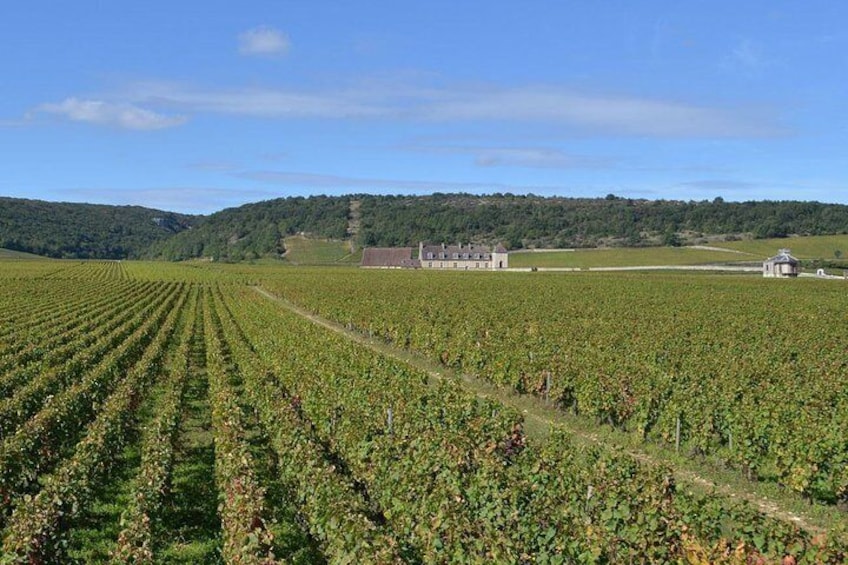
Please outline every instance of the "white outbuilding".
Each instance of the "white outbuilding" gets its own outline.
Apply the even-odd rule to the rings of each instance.
[[[763,277],[797,277],[800,272],[800,261],[791,255],[789,249],[780,249],[777,255],[766,260],[763,264]]]

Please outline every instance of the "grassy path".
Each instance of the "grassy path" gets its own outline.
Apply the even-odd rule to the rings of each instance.
[[[497,388],[482,380],[465,374],[459,374],[420,355],[398,348],[379,339],[372,338],[314,314],[259,287],[253,287],[256,292],[314,323],[344,336],[373,350],[414,366],[428,374],[433,384],[447,378],[460,383],[468,390],[481,397],[491,399],[513,407],[522,412],[525,418],[525,431],[530,438],[543,442],[554,427],[565,430],[581,441],[618,447],[639,461],[650,464],[663,464],[673,468],[676,481],[698,492],[712,491],[732,499],[744,499],[767,515],[790,522],[807,531],[817,533],[840,521],[844,521],[846,517],[835,508],[817,506],[818,511],[810,514],[802,510],[806,502],[788,493],[776,492],[777,486],[743,482],[733,471],[699,468],[696,461],[676,455],[666,449],[648,444],[637,445],[627,434],[607,428],[602,428],[586,419],[571,415],[557,409],[535,396],[523,395]]]
[[[160,553],[161,561],[171,563],[220,563],[220,524],[217,511],[218,500],[215,482],[214,463],[215,459],[205,360],[206,356],[202,328],[195,333],[191,352],[190,367],[190,378],[186,392],[184,416],[177,439],[170,501],[164,519],[164,530],[172,534]]]

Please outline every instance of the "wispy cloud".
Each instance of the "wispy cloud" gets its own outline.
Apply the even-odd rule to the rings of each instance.
[[[289,152],[279,151],[281,152],[270,152],[262,154],[260,157],[265,160],[271,162],[277,162],[285,160],[289,158]]]
[[[31,125],[31,120],[27,119],[7,120],[0,119],[0,129],[25,127],[26,126]]]
[[[748,190],[760,186],[756,183],[733,180],[717,179],[708,179],[706,180],[697,180],[680,183],[674,188],[685,190],[706,191],[723,191],[734,192]]]
[[[803,194],[803,199],[809,201],[818,199],[827,202],[834,202],[833,193],[819,188],[813,188],[809,185],[791,180],[782,182],[777,182],[764,179],[743,180],[715,178],[713,179],[701,179],[686,181],[670,186],[668,190],[663,191],[677,193],[679,198],[691,199],[710,198],[721,196],[731,201],[754,200],[798,200]]]
[[[227,161],[202,161],[196,162],[189,163],[186,167],[192,170],[206,172],[231,172],[237,168],[234,163]]]
[[[436,192],[462,192],[476,194],[506,193],[564,197],[600,197],[610,193],[635,198],[658,197],[653,188],[641,188],[604,185],[591,186],[582,184],[578,187],[566,185],[545,185],[475,182],[427,181],[407,179],[368,178],[316,173],[264,170],[266,171],[246,171],[232,176],[246,180],[250,180],[267,185],[275,185],[296,193],[306,190],[311,193],[315,191],[330,194],[346,194],[365,191],[372,194],[430,194]]]
[[[291,47],[291,43],[288,35],[279,30],[269,26],[260,26],[241,33],[238,38],[239,44],[239,54],[251,56],[279,56],[287,54]]]
[[[517,185],[512,185],[497,183],[470,182],[429,181],[402,179],[366,178],[314,173],[283,171],[247,171],[233,175],[235,177],[267,184],[271,184],[301,189],[305,188],[329,191],[355,191],[364,189],[388,193],[411,193],[454,192],[458,191],[479,193],[480,192],[507,191],[512,192],[561,193],[568,190],[561,187]]]
[[[201,112],[283,119],[374,119],[398,121],[528,123],[545,125],[582,133],[677,138],[742,138],[779,136],[786,133],[776,118],[759,109],[717,108],[668,100],[623,96],[592,95],[552,86],[484,87],[427,87],[397,85],[387,89],[384,84],[361,83],[354,86],[312,90],[253,88],[233,89],[201,89],[170,83],[135,84],[130,91],[135,103],[168,107],[191,113]]]
[[[756,75],[773,65],[773,63],[766,54],[761,44],[753,40],[747,38],[739,40],[732,48],[722,63],[723,68],[739,71],[747,74]]]
[[[440,146],[418,145],[409,145],[399,147],[405,150],[424,153],[470,155],[479,167],[499,167],[550,168],[566,169],[583,168],[605,168],[613,165],[612,159],[567,153],[559,149],[538,147],[502,147],[462,146],[446,145]]]
[[[35,112],[55,115],[71,121],[88,123],[104,126],[109,126],[133,130],[156,130],[179,126],[187,122],[187,117],[178,115],[171,116],[159,113],[128,103],[113,103],[100,100],[86,100],[71,97],[59,103],[51,103],[43,104],[36,108]]]

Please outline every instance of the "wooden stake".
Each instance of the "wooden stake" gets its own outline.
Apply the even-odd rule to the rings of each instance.
[[[680,439],[681,423],[680,418],[678,415],[676,422],[676,431],[675,440],[676,452],[678,452],[679,454],[680,444]]]

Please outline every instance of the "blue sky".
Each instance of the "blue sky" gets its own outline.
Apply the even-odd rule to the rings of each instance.
[[[273,1],[137,2],[10,0],[4,3],[0,60],[0,195],[53,200],[142,205],[202,214],[247,202],[290,195],[367,193],[504,192],[567,196],[620,196],[651,199],[802,200],[848,203],[848,113],[848,3],[837,1],[535,1]]]

